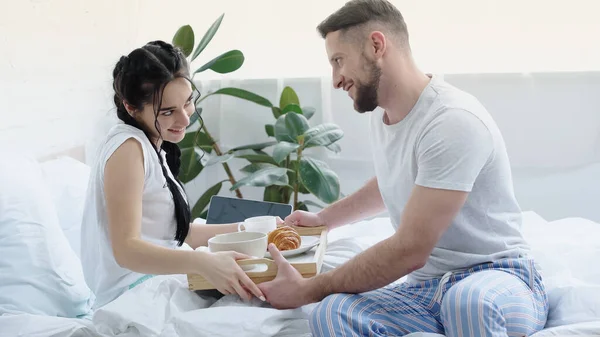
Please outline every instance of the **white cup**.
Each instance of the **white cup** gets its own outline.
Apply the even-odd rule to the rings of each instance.
[[[277,222],[275,216],[258,216],[256,217],[252,217],[245,220],[245,221],[238,224],[238,231],[257,232],[267,234],[277,228]],[[244,227],[244,229],[241,228]]]
[[[230,251],[234,251],[254,257],[260,258],[264,257],[267,247],[267,235],[263,233],[251,232],[235,232],[214,236],[208,240],[208,247],[210,252]]]

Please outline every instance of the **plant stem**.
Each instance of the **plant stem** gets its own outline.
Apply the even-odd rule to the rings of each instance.
[[[296,177],[294,187],[294,205],[293,209],[296,210],[298,209],[298,203],[299,181],[299,177],[300,161],[301,159],[304,140],[304,137],[299,137],[298,139],[300,146],[297,151],[297,168],[295,172]]]
[[[215,142],[211,135],[207,129],[205,124],[202,124],[202,129],[210,140],[212,142],[212,146],[215,152],[218,156],[222,156],[222,152],[219,147],[216,141]],[[226,162],[223,162],[222,164],[232,186],[236,184],[236,181],[233,175],[229,166]],[[241,199],[243,197],[240,190],[236,188],[235,193],[236,191],[236,196]]]
[[[283,193],[283,202],[285,203],[289,203],[291,195],[290,194],[289,189],[285,188],[286,189],[282,189]],[[290,165],[291,161],[290,159],[290,155],[289,154],[286,158],[286,160],[285,165],[286,169],[290,169]],[[291,180],[291,177],[290,178]]]

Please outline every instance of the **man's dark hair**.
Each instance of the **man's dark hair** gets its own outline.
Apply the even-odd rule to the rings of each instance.
[[[391,33],[397,34],[402,41],[407,44],[408,40],[408,33],[405,22],[401,13],[393,4],[386,0],[351,0],[338,10],[332,14],[317,26],[317,30],[324,39],[330,32],[340,31],[344,33],[353,28],[365,25],[372,22],[381,24],[389,29]]]

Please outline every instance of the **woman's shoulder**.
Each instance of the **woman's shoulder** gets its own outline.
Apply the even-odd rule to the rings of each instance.
[[[153,161],[158,160],[157,154],[153,149],[152,145],[143,131],[135,127],[123,123],[119,123],[111,127],[106,136],[103,145],[99,151],[97,160],[101,166],[104,166],[108,160],[125,143],[129,140],[136,140],[141,146],[142,153],[141,153],[146,174]]]
[[[121,122],[116,124],[110,128],[106,136],[106,140],[107,144],[111,140],[118,140],[121,138],[125,137],[125,139],[132,137],[137,137],[144,138],[145,142],[149,143],[146,136],[143,131],[135,127]]]

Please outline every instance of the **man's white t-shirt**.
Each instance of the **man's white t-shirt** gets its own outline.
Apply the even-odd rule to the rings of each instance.
[[[134,127],[119,123],[110,130],[95,159],[95,163],[92,168],[88,188],[82,224],[81,242],[82,264],[86,282],[96,296],[96,302],[93,308],[99,308],[112,301],[129,289],[130,286],[147,275],[142,274],[120,267],[115,260],[108,232],[108,219],[104,191],[104,170],[106,163],[116,149],[128,139],[132,138],[140,143],[143,151],[144,181],[142,200],[141,237],[147,241],[168,248],[177,248],[177,243],[175,239],[176,225],[173,200],[162,171],[158,156],[151,143],[142,131]],[[167,165],[165,152],[161,150],[163,162],[169,176],[173,177]]]
[[[427,187],[470,192],[464,205],[434,248],[424,267],[408,275],[408,282],[417,282],[442,276],[448,272],[464,269],[479,264],[506,258],[526,256],[530,248],[520,232],[521,220],[521,211],[514,194],[509,160],[502,135],[491,116],[477,99],[445,82],[434,74],[429,83],[408,115],[398,123],[390,125],[384,123],[384,112],[380,110],[373,111],[371,122],[372,146],[376,175],[381,194],[395,229],[400,226],[403,209],[408,201],[415,184]]]

